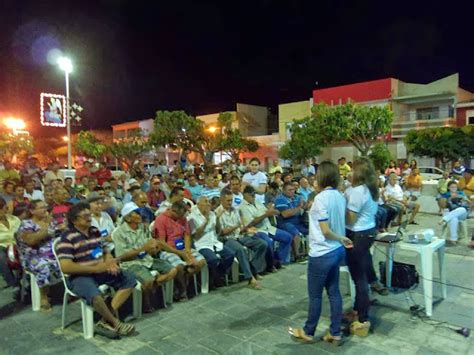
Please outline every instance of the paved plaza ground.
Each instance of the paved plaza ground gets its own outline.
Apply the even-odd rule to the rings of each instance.
[[[374,331],[366,338],[348,336],[340,348],[318,341],[313,344],[301,344],[292,340],[285,329],[289,326],[301,326],[305,319],[308,303],[306,288],[306,264],[291,265],[274,274],[264,276],[261,282],[264,289],[260,291],[249,290],[243,283],[222,288],[207,295],[201,295],[185,303],[176,304],[135,321],[138,335],[113,341],[97,335],[91,340],[83,340],[80,318],[80,306],[78,302],[69,306],[69,320],[79,320],[61,331],[61,306],[57,303],[50,314],[34,313],[29,305],[25,306],[13,303],[10,289],[0,290],[0,354],[142,354],[298,354],[355,353],[367,355],[372,354],[474,354],[474,335],[466,339],[446,326],[474,328],[474,252],[462,245],[447,249],[446,266],[448,283],[462,287],[448,286],[448,298],[434,306],[432,321],[422,320],[411,315],[408,308],[415,303],[423,305],[422,284],[412,291],[384,296],[372,295],[377,301],[371,310]],[[440,233],[436,223],[440,217],[423,213],[418,219],[422,226],[410,226],[410,230],[431,227]],[[398,250],[394,258],[398,261],[413,263],[420,269],[419,262],[414,254]],[[323,313],[316,335],[322,335],[329,326],[327,299],[325,299]],[[341,275],[341,286],[346,309],[350,307],[346,274]],[[376,265],[385,256],[377,250],[374,257]],[[434,298],[440,296],[440,285],[434,284]],[[434,262],[434,279],[437,280],[437,258]],[[470,231],[474,225],[474,219],[469,219]],[[433,320],[446,323],[435,325]]]

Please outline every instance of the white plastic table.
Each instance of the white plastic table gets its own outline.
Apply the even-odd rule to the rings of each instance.
[[[444,262],[445,248],[445,240],[434,237],[429,244],[415,244],[404,242],[397,243],[402,250],[412,251],[418,253],[421,259],[421,271],[420,275],[422,279],[425,304],[425,309],[426,315],[430,317],[432,316],[433,297],[433,255],[436,251],[438,255],[440,281],[442,284],[442,298],[447,299],[447,290],[445,268]]]

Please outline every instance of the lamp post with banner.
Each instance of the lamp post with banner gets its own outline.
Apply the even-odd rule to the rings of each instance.
[[[70,110],[69,82],[69,75],[72,71],[73,67],[72,68],[72,63],[70,59],[66,57],[62,57],[58,59],[58,64],[60,68],[65,74],[66,98],[66,108],[65,113],[66,117],[67,137],[67,153],[68,169],[72,169],[72,157],[71,134]]]

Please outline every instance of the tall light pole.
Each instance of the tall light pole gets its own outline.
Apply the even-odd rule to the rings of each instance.
[[[69,85],[69,75],[72,71],[73,67],[72,68],[72,63],[70,59],[66,57],[60,57],[58,60],[58,64],[60,68],[65,74],[66,96],[66,114],[67,136],[67,141],[68,165],[68,169],[72,169],[72,157],[71,136],[70,113]]]

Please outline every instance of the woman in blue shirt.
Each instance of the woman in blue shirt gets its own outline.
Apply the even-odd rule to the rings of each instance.
[[[342,300],[339,288],[339,267],[345,256],[345,248],[352,248],[352,241],[345,237],[345,213],[346,203],[342,194],[336,189],[340,180],[339,169],[334,163],[327,161],[321,163],[318,169],[316,178],[320,192],[315,198],[309,214],[309,242],[310,246],[307,281],[309,300],[308,318],[303,328],[289,328],[288,330],[291,335],[305,342],[312,342],[321,312],[322,298],[323,289],[326,288],[329,299],[331,312],[331,323],[329,331],[321,340],[333,343],[340,343],[341,337]]]
[[[373,244],[376,233],[376,225],[375,218],[378,207],[379,192],[377,175],[371,161],[365,157],[360,157],[354,162],[352,188],[346,195],[347,200],[346,221],[346,236],[353,241],[354,247],[347,254],[347,262],[351,275],[356,287],[356,294],[354,308],[352,315],[351,333],[361,336],[367,336],[370,328],[368,313],[370,305],[370,301],[368,292],[369,288],[369,274],[372,267],[372,259],[370,253],[370,248]]]

